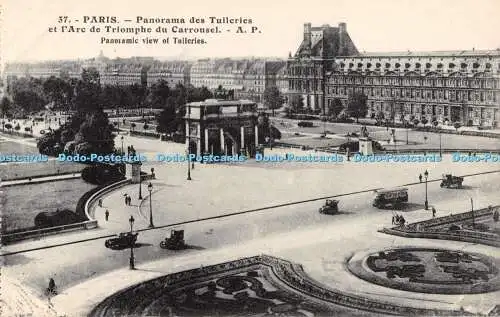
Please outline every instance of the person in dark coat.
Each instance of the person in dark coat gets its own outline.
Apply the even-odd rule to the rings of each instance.
[[[54,295],[56,294],[56,286],[55,282],[53,278],[50,278],[49,280],[49,284],[47,290],[49,294]]]
[[[108,209],[106,209],[105,214],[105,220],[108,221],[109,217],[109,213]]]

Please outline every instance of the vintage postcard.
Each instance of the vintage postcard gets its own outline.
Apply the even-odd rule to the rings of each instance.
[[[5,0],[0,3],[0,317],[227,316],[500,316],[500,19],[499,0],[390,0],[232,1],[86,0]]]

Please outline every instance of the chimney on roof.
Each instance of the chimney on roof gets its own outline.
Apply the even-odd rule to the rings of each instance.
[[[338,24],[338,34],[339,42],[338,55],[343,56],[343,55],[347,55],[347,39],[346,23],[341,22],[341,23]]]
[[[304,46],[304,53],[308,55],[311,53],[311,41],[312,43],[311,36],[311,23],[305,23],[304,26],[304,40],[303,38]]]

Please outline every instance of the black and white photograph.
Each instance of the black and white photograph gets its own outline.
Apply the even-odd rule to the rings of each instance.
[[[500,0],[369,0],[251,1],[3,0],[0,9],[0,317],[210,317],[269,317],[500,316]]]

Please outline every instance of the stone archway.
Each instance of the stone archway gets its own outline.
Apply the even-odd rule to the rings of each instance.
[[[239,137],[238,139],[239,134],[237,130],[234,128],[231,127],[224,129],[224,133],[225,139],[224,137],[225,145],[225,154],[230,155],[236,155],[238,154],[239,146]]]

